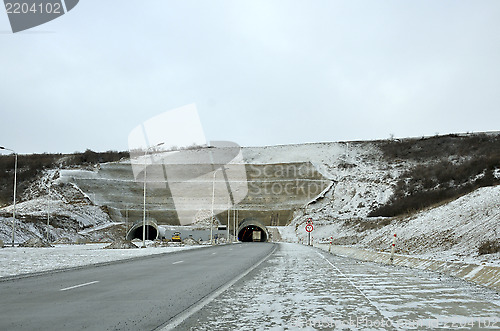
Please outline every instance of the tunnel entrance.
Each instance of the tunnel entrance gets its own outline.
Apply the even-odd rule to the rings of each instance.
[[[153,240],[158,239],[161,235],[160,230],[155,221],[151,220],[146,220],[145,229],[145,240]],[[138,239],[143,240],[143,221],[141,220],[136,222],[135,222],[126,235],[126,239],[130,241],[134,239]]]
[[[242,242],[252,242],[256,241],[261,242],[266,242],[268,239],[268,235],[266,227],[257,220],[255,219],[248,219],[241,223],[238,229],[238,240]]]
[[[242,228],[238,234],[238,240],[242,242],[251,242],[256,241],[263,242],[267,241],[267,235],[265,231],[259,227],[257,226],[249,225],[249,226]],[[261,233],[257,236],[261,239],[259,240],[254,240],[254,231],[256,232],[260,232]]]
[[[153,240],[157,239],[158,233],[157,229],[151,225],[146,225],[145,238],[145,240]],[[135,228],[132,232],[131,230],[127,236],[128,241],[129,240],[138,239],[142,240],[143,238],[143,228],[142,226]]]

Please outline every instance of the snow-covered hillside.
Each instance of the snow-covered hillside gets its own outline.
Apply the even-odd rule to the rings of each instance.
[[[309,217],[315,221],[316,229],[313,236],[320,238],[334,236],[339,244],[353,244],[376,249],[385,249],[394,231],[399,236],[398,250],[415,254],[430,254],[447,250],[457,255],[473,255],[482,241],[498,239],[498,221],[499,207],[497,186],[472,185],[476,179],[487,177],[480,164],[484,161],[495,185],[500,180],[500,165],[495,151],[500,141],[500,133],[459,135],[400,140],[321,143],[242,148],[243,159],[237,161],[245,164],[247,171],[247,183],[257,189],[268,188],[271,183],[278,193],[268,190],[261,194],[250,188],[247,198],[237,206],[241,222],[246,217],[257,217],[266,225],[292,225],[282,232],[282,238],[296,241],[295,226],[300,227]],[[24,202],[17,204],[21,232],[26,233],[18,237],[44,236],[47,210],[52,220],[48,233],[56,239],[62,236],[73,238],[77,232],[92,227],[105,228],[115,222],[133,221],[143,217],[143,186],[135,181],[130,158],[117,162],[77,167],[73,166],[58,170],[45,170],[44,175],[32,184],[22,195]],[[454,180],[462,180],[461,187],[489,186],[466,195],[455,202],[409,216],[392,218],[373,218],[367,216],[379,207],[388,204],[398,191],[402,197],[410,193],[399,190],[404,182],[413,180],[411,170],[420,168],[420,177],[410,189],[417,190],[425,188],[429,191],[454,186]],[[149,216],[153,218],[161,214],[168,224],[175,225],[175,206],[165,192],[149,188],[147,199]],[[445,164],[458,165],[473,161],[476,173],[472,175],[463,170],[461,178],[452,178],[445,183],[436,182],[436,177],[428,183],[422,180],[430,169]],[[9,242],[12,206],[0,208],[0,239]],[[198,160],[201,150],[189,150],[182,153],[183,159],[176,160],[184,172],[194,171],[192,160]],[[321,189],[312,197],[300,193],[301,183],[322,184]],[[201,194],[210,202],[212,186],[208,184],[209,192]],[[296,191],[289,193],[288,187],[293,187]]]
[[[239,200],[237,208],[242,218],[251,217],[259,218],[264,224],[269,225],[274,215],[279,215],[279,224],[285,224],[291,221],[295,210],[301,210],[311,201],[316,201],[320,195],[326,197],[314,207],[320,204],[335,217],[364,217],[372,210],[388,201],[400,173],[406,169],[409,162],[387,163],[381,151],[374,142],[359,142],[355,143],[324,143],[263,147],[242,147],[242,158],[225,165],[230,169],[246,169],[246,177],[228,177],[231,186],[237,187],[236,192],[242,191],[249,192],[243,200]],[[188,150],[182,152],[182,156],[172,160],[160,152],[156,157],[158,177],[154,182],[159,184],[163,180],[165,184],[148,186],[147,201],[149,215],[161,224],[178,225],[176,210],[177,206],[172,201],[189,201],[185,209],[192,209],[194,216],[197,211],[210,209],[212,189],[212,175],[198,180],[206,185],[192,189],[189,185],[183,190],[179,187],[173,196],[173,185],[181,182],[188,172],[196,175],[204,166],[210,170],[210,165],[199,163],[210,159],[202,157],[208,151]],[[61,181],[78,186],[94,203],[107,206],[115,213],[111,216],[115,222],[124,222],[125,213],[134,219],[142,218],[143,200],[142,184],[134,180],[133,168],[134,160],[123,160],[119,162],[104,164],[91,170],[73,169],[61,170]],[[215,199],[216,208],[227,209],[227,199]],[[168,180],[164,175],[162,164],[169,169]],[[154,173],[155,169],[153,165],[147,173]],[[244,190],[241,183],[247,184],[248,189]],[[220,153],[225,155],[224,148],[220,148]],[[221,218],[228,219],[222,213]],[[175,198],[170,200],[169,194]],[[242,163],[244,167],[238,167]]]
[[[478,248],[485,242],[498,242],[500,237],[500,185],[492,187],[484,187],[448,203],[425,210],[413,215],[391,219],[384,218],[368,219],[338,219],[332,220],[331,214],[322,210],[312,210],[310,214],[315,220],[314,241],[328,241],[332,236],[334,244],[349,245],[388,252],[392,243],[393,234],[397,234],[397,252],[411,255],[451,261],[486,262],[500,265],[500,253],[478,255]],[[305,241],[307,237],[304,227],[304,218],[297,218],[294,223],[284,229],[280,229],[282,236],[290,241],[299,240]]]
[[[245,162],[252,164],[311,162],[322,175],[336,183],[322,200],[313,205],[308,206],[304,211],[321,209],[324,214],[328,214],[332,218],[341,218],[364,217],[374,208],[385,203],[391,195],[398,176],[410,166],[409,162],[388,163],[384,158],[383,153],[372,142],[341,143],[324,143],[247,148],[243,149]]]
[[[76,187],[70,184],[59,183],[59,177],[56,170],[48,170],[27,189],[25,201],[16,204],[16,236],[15,241],[21,243],[31,238],[46,238],[48,229],[50,241],[56,241],[62,238],[66,238],[73,242],[82,237],[77,233],[87,228],[111,224],[111,220],[105,207],[95,205]],[[12,205],[0,209],[0,239],[6,243],[10,243],[12,239],[12,216],[14,208]],[[47,228],[47,218],[50,224]]]

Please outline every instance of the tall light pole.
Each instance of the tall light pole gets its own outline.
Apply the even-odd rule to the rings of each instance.
[[[153,146],[148,147],[145,151],[143,165],[144,163],[144,175],[143,196],[143,243],[142,248],[146,248],[145,242],[146,230],[146,189],[147,171],[146,158],[148,153],[150,149],[160,146],[164,144],[165,143],[161,142]]]
[[[237,242],[236,231],[237,231],[236,228],[236,208],[234,208],[233,211],[233,239],[236,243]]]
[[[2,146],[0,146],[0,150],[7,150],[12,152],[15,156],[15,163],[14,182],[13,203],[13,211],[12,232],[12,247],[14,247],[15,237],[15,227],[16,207],[16,196],[17,176],[17,167],[18,155],[14,150],[6,148]]]
[[[213,221],[215,217],[214,216],[214,209],[215,191],[215,181],[216,175],[218,171],[224,169],[228,169],[223,167],[215,170],[213,176],[213,183],[212,198],[211,215],[210,234],[210,241],[212,246],[213,244]]]
[[[49,242],[49,234],[50,216],[50,185],[48,188],[48,196],[47,213],[47,223],[46,238],[48,244]]]
[[[230,200],[228,197],[228,206],[227,211],[228,215],[227,222],[227,240],[229,243],[230,237],[230,217],[231,207]],[[232,244],[232,239],[231,242]]]
[[[125,240],[127,240],[127,235],[129,230],[128,225],[128,208],[129,206],[127,202],[126,207],[126,227],[125,236]]]

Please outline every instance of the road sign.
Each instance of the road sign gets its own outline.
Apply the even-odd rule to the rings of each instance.
[[[390,261],[392,264],[394,257],[395,248],[396,238],[396,234],[394,234],[393,243],[392,242],[391,252]]]
[[[311,233],[313,230],[313,225],[312,218],[308,218],[306,224],[305,229],[308,233],[308,245],[311,245]]]

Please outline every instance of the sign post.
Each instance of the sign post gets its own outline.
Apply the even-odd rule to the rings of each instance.
[[[311,232],[314,230],[312,220],[313,219],[309,218],[305,227],[305,229],[308,233],[308,246],[312,245],[311,244]]]
[[[392,265],[394,258],[395,247],[396,241],[396,234],[394,234],[393,241],[391,248],[391,252],[390,261]]]

